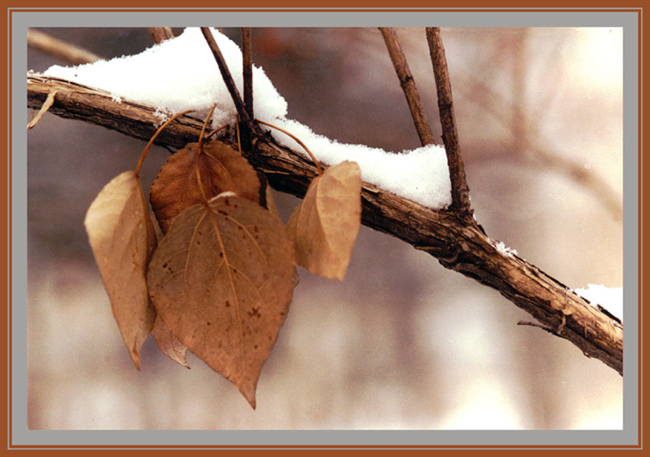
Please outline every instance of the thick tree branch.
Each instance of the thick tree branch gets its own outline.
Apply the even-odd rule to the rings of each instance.
[[[415,83],[400,45],[397,39],[395,31],[391,28],[379,27],[386,45],[392,62],[405,95],[418,135],[423,146],[435,144],[434,138],[426,117]]]
[[[623,327],[619,320],[593,306],[562,284],[523,259],[497,248],[497,244],[487,236],[477,224],[468,222],[451,211],[434,211],[400,196],[382,190],[371,184],[364,183],[362,193],[363,209],[362,220],[365,225],[392,235],[436,257],[443,266],[463,274],[495,289],[516,305],[530,314],[544,327],[555,330],[554,334],[573,343],[586,355],[600,360],[622,374],[623,364]],[[109,128],[147,141],[153,134],[161,120],[154,115],[154,108],[124,102],[118,103],[107,93],[43,76],[28,75],[28,108],[39,109],[51,91],[56,90],[57,94],[49,112],[67,118],[79,119]],[[268,134],[258,134],[254,140],[254,150],[246,155],[253,166],[266,174],[271,185],[278,190],[302,197],[316,172],[314,164],[299,153],[277,145]],[[183,115],[159,135],[159,143],[179,148],[196,139],[201,129],[201,121]]]
[[[451,87],[444,48],[440,34],[440,28],[426,28],[426,35],[432,62],[436,84],[440,117],[443,133],[443,140],[446,152],[450,174],[452,199],[451,207],[467,218],[471,217],[471,210],[468,187],[461,153],[454,113]]]

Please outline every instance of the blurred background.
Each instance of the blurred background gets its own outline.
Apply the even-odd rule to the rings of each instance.
[[[103,128],[46,114],[28,137],[28,429],[621,429],[623,378],[601,362],[586,358],[576,347],[537,328],[517,325],[517,321],[533,319],[494,291],[440,266],[436,259],[392,237],[361,227],[345,282],[326,280],[302,271],[288,318],[257,386],[257,411],[252,410],[237,389],[188,352],[189,371],[164,357],[150,336],[142,349],[142,371],[136,371],[118,331],[82,225],[85,212],[100,189],[120,172],[134,168],[145,143]],[[593,284],[622,287],[622,30],[602,28],[443,29],[463,156],[476,217],[490,236],[517,250],[518,254],[573,289]],[[398,152],[420,146],[408,108],[378,29],[270,28],[253,30],[254,63],[262,67],[289,104],[289,117],[311,127],[315,132],[346,143],[360,143]],[[137,53],[154,44],[146,29],[40,29],[106,58]],[[435,136],[440,138],[434,82],[423,29],[397,29]],[[170,152],[158,148],[149,153],[142,176],[147,189]],[[39,72],[64,61],[29,48],[27,69]],[[276,192],[276,199],[285,221],[299,200]],[[223,30],[238,42],[239,29]]]

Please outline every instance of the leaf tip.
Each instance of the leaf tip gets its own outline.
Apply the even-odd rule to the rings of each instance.
[[[132,348],[130,352],[132,353],[130,354],[133,361],[137,370],[140,371],[141,371],[140,359],[139,354],[135,348]]]

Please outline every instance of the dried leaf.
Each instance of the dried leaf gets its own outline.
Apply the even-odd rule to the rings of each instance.
[[[187,347],[180,342],[171,332],[166,326],[162,320],[158,318],[155,322],[152,333],[158,346],[164,354],[168,356],[172,360],[189,369],[190,368],[186,361],[186,355]]]
[[[147,203],[138,178],[132,170],[119,175],[106,185],[92,203],[85,216],[85,225],[96,262],[112,304],[113,314],[136,367],[140,369],[139,355],[141,346],[153,327],[155,315],[149,303],[146,281],[146,270],[153,251],[156,245],[156,239],[152,222],[149,216]]]
[[[172,155],[162,167],[150,190],[150,200],[158,221],[164,233],[168,232],[174,219],[187,208],[204,201],[197,179],[196,169],[198,165],[202,186],[208,199],[228,190],[259,204],[259,194],[260,184],[256,171],[240,153],[223,142],[214,141],[202,144],[202,153],[196,158],[197,143],[191,143],[181,150]]]
[[[343,280],[348,266],[354,244],[359,230],[361,217],[361,182],[359,166],[354,162],[345,161],[325,170],[322,176],[316,177],[311,183],[303,200],[291,216],[287,225],[287,232],[294,243],[297,264],[318,275],[329,278]]]
[[[255,407],[255,390],[261,370],[270,353],[286,315],[292,297],[294,264],[293,250],[280,219],[250,200],[226,193],[211,200],[209,207],[205,204],[195,205],[179,215],[153,255],[148,274],[150,296],[159,317],[179,340],[213,369],[234,383],[253,408]]]
[[[55,99],[55,95],[57,94],[57,90],[52,90],[54,91],[49,92],[47,97],[36,116],[28,123],[27,128],[28,130],[33,128],[40,120],[53,104]]]

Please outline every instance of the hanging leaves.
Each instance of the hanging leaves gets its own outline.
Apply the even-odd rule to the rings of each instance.
[[[188,349],[235,385],[254,409],[256,405],[256,387],[262,369],[271,352],[287,314],[294,288],[298,284],[296,262],[314,273],[343,280],[360,224],[361,204],[360,196],[361,184],[359,166],[347,161],[323,171],[314,157],[320,176],[313,180],[303,201],[291,217],[286,230],[280,219],[266,177],[255,170],[238,151],[219,141],[203,144],[204,127],[197,143],[188,144],[165,163],[151,188],[150,199],[159,227],[155,232],[138,175],[149,148],[161,129],[183,113],[179,113],[163,125],[145,147],[135,170],[120,174],[102,190],[89,209],[85,221],[91,245],[124,340],[138,369],[141,345],[151,332],[158,346],[170,359],[187,368],[186,354]]]
[[[204,197],[201,192],[201,186],[209,199],[223,192],[231,191],[256,203],[260,202],[260,184],[256,171],[240,153],[223,142],[215,141],[201,144],[201,151],[197,153],[197,143],[191,143],[170,157],[160,171],[150,190],[150,200],[157,219],[164,233],[168,232],[174,219],[187,208],[204,201]],[[197,176],[197,168],[201,181],[200,186]]]
[[[106,185],[91,204],[85,218],[85,225],[93,253],[112,305],[112,310],[125,343],[137,368],[140,369],[140,348],[154,325],[154,313],[149,304],[146,281],[147,266],[156,244],[155,234],[139,179],[132,170],[119,175]]]
[[[255,407],[255,390],[261,370],[270,353],[286,315],[292,297],[294,265],[293,248],[278,217],[247,199],[227,193],[212,199],[210,203],[192,206],[177,217],[153,256],[148,272],[150,297],[159,317],[174,335],[190,350],[216,371],[234,383],[253,408]]]
[[[312,181],[302,202],[290,217],[287,226],[287,232],[294,243],[297,264],[316,274],[329,278],[343,280],[348,266],[353,246],[359,230],[361,217],[361,182],[359,166],[354,162],[345,161],[327,169]]]

